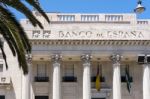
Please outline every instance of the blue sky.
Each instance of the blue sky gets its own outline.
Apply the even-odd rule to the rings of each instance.
[[[47,12],[53,12],[76,13],[133,13],[133,8],[134,10],[137,5],[137,0],[39,0],[42,8]],[[150,0],[142,0],[143,4],[142,5],[146,7],[146,11],[144,13],[140,14],[137,15],[138,18],[141,18],[150,19]],[[21,14],[15,11],[13,12],[15,12],[18,19],[24,18],[25,17]]]

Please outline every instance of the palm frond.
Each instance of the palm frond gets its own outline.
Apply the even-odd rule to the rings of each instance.
[[[0,22],[0,33],[4,38],[9,46],[13,54],[13,56],[16,56],[16,51],[14,47],[14,44],[11,38],[12,37],[7,36],[9,31],[8,31],[4,25]]]
[[[3,13],[3,17],[6,19],[8,20],[6,21],[10,21],[12,24],[18,31],[22,41],[23,41],[24,47],[28,52],[31,52],[31,46],[29,42],[28,38],[25,32],[24,31],[24,30],[21,26],[19,22],[18,24],[18,22],[12,13],[8,10],[0,6],[0,12]]]
[[[38,11],[40,12],[38,13],[41,13],[43,17],[47,20],[48,23],[50,23],[50,21],[48,17],[41,8],[36,2],[35,0],[26,0],[26,2],[27,2],[32,6]]]
[[[2,14],[0,18],[3,24],[3,27],[4,25],[9,32],[7,32],[7,35],[12,38],[13,42],[14,40],[14,45],[16,49],[17,54],[18,56],[19,66],[22,67],[23,70],[25,74],[28,72],[28,66],[27,65],[25,56],[26,52],[22,41],[19,33],[18,29],[11,20],[7,19],[6,15],[3,13],[4,15],[3,17]]]
[[[17,32],[12,29],[14,28],[10,26],[6,23],[2,25],[6,27],[4,28],[8,30],[9,31],[5,32],[2,33],[3,36],[3,33],[5,33],[4,37],[9,45],[10,43],[8,41],[7,37],[5,37],[6,33],[8,33],[6,34],[10,36],[9,37],[13,39],[11,39],[13,42],[13,44],[15,47],[18,57],[19,66],[23,69],[24,73],[27,73],[28,71],[27,66],[28,68],[25,57],[25,52],[23,48],[22,44],[18,38],[19,37],[16,38],[17,35],[13,33],[15,33]]]
[[[39,20],[35,17],[30,9],[20,0],[0,0],[0,33],[8,44],[14,56],[17,55],[18,59],[19,65],[23,70],[24,74],[28,73],[28,68],[25,55],[26,53],[31,52],[31,47],[27,36],[22,27],[16,19],[16,18],[8,8],[7,10],[7,6],[11,7],[19,11],[25,15],[29,20],[33,26],[39,26],[42,30],[43,28],[43,27]],[[48,22],[50,22],[47,16],[38,4],[33,0],[26,0],[27,4],[28,3],[36,9],[47,21]],[[5,52],[4,52],[2,44],[0,40],[0,48],[2,51],[3,56],[6,63],[7,69],[8,67]]]
[[[6,70],[8,67],[7,60],[6,59],[6,55],[4,51],[3,43],[1,39],[0,40],[0,48],[4,59],[6,66]]]
[[[29,19],[33,26],[37,26],[37,25],[41,28],[43,29],[43,26],[42,25],[36,18],[32,13],[30,9],[27,8],[25,4],[24,4],[19,0],[3,0],[1,1],[9,6],[14,8],[22,13]]]

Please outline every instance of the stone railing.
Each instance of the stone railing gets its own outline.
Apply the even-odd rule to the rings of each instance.
[[[57,18],[58,16],[58,21],[75,21],[75,15],[58,15]]]
[[[124,19],[123,15],[105,15],[105,21],[124,21],[124,20],[123,17]]]
[[[70,23],[77,22],[90,22],[105,23],[121,23],[125,24],[123,23],[130,24],[146,24],[150,23],[148,21],[140,20],[137,21],[136,14],[128,13],[130,14],[107,14],[91,13],[93,14],[87,13],[47,13],[48,16],[51,22],[57,22],[61,23],[66,22],[72,22]],[[45,19],[43,17],[39,16],[38,16],[35,14],[34,14],[37,18],[38,19],[44,24],[46,24],[47,23]],[[30,25],[31,24],[28,19],[25,19],[21,20],[21,23]]]
[[[150,20],[137,20],[137,24],[140,25],[149,25],[150,21]]]

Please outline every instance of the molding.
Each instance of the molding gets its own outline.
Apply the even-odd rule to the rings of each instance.
[[[131,22],[129,21],[51,21],[51,24],[64,24],[68,23],[71,24],[69,23],[73,24],[80,23],[81,24],[85,24],[83,23],[88,24],[86,23],[90,24],[97,23],[105,24],[103,23],[110,24],[131,24]]]
[[[137,40],[133,41],[132,39],[132,41],[128,40],[121,41],[117,40],[32,40],[29,42],[33,45],[97,45],[112,46],[150,46],[150,40]]]

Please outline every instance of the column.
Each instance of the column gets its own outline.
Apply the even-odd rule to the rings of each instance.
[[[148,63],[147,62],[147,56],[145,56],[145,64],[143,64],[143,99],[150,99],[150,67]]]
[[[34,97],[35,97],[33,88],[32,83],[33,79],[32,81],[33,78],[32,73],[33,72],[32,69],[32,54],[28,54],[27,60],[28,64],[28,76],[29,76],[28,80],[29,78],[28,85],[29,83],[28,87],[28,91],[27,89],[28,93],[28,99],[34,99]]]
[[[28,78],[27,85],[28,89],[27,87],[27,94],[28,92],[27,97],[28,99],[32,99],[30,98],[32,94],[32,93],[30,92],[34,90],[31,90],[32,84],[32,66],[31,68],[32,64],[32,55],[30,54],[29,53],[27,58],[28,68]]]
[[[59,61],[61,60],[61,56],[57,54],[52,56],[53,64],[53,93],[52,91],[53,95],[52,93],[53,97],[52,95],[53,99],[61,99],[61,90],[60,86],[61,88],[60,81],[60,65]]]
[[[33,71],[30,70],[32,58],[31,54],[27,54],[26,56],[26,60],[28,65],[28,73],[26,74],[25,75],[22,71],[22,98],[20,99],[30,99],[30,84],[31,78],[30,80],[31,72]]]
[[[120,72],[120,64],[121,56],[119,55],[113,55],[112,54],[111,59],[113,63],[113,99],[121,99],[121,85]]]
[[[81,58],[83,62],[83,99],[91,99],[91,81],[90,78],[91,80],[90,70],[91,62],[90,64],[91,56],[87,54],[88,55],[85,55],[81,56]]]

